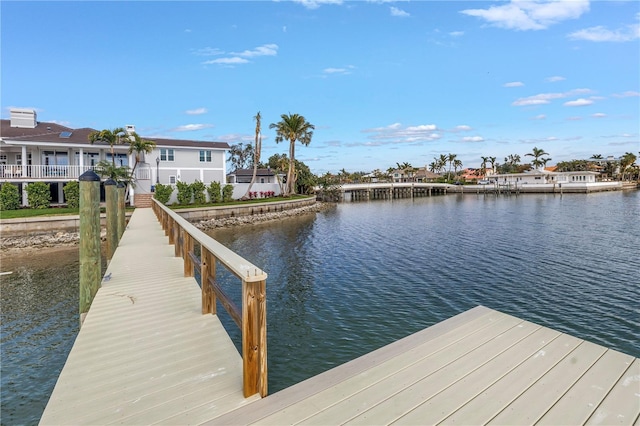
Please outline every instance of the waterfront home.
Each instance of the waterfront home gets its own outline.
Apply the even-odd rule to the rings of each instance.
[[[273,193],[273,195],[277,195],[281,194],[281,182],[283,182],[284,174],[277,174],[269,168],[257,168],[256,180],[251,188],[251,192],[257,193],[257,198],[262,198],[268,193]],[[240,198],[244,196],[249,186],[253,175],[253,168],[248,169],[238,169],[227,175],[227,182],[234,185],[233,198]]]
[[[559,172],[549,171],[550,170],[532,170],[527,172],[521,173],[495,174],[490,176],[490,179],[497,184],[504,185],[518,186],[523,185],[574,183],[596,183],[596,177],[599,176],[599,172],[585,171]]]
[[[101,160],[114,161],[117,166],[134,166],[136,154],[128,154],[128,143],[114,145],[112,155],[110,145],[104,142],[89,143],[88,135],[97,129],[87,128],[74,129],[52,122],[39,122],[35,110],[14,108],[10,112],[10,120],[0,120],[0,183],[8,182],[17,185],[22,195],[22,205],[28,205],[25,188],[28,183],[41,181],[50,184],[51,204],[64,204],[63,187],[68,181],[77,180],[81,173],[94,168]],[[140,153],[140,161],[135,168],[134,186],[130,188],[129,197],[131,205],[136,205],[135,198],[148,200],[154,184],[174,184],[178,181],[190,183],[198,180],[207,184],[213,181],[225,183],[226,169],[226,156],[229,146],[226,142],[211,142],[150,137],[142,138],[155,142],[156,146],[150,154]],[[130,133],[135,131],[135,126],[129,124],[125,130]]]

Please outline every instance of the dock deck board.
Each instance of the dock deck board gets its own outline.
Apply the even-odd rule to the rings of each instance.
[[[339,424],[357,425],[388,424],[411,425],[448,424],[638,424],[640,412],[640,365],[634,357],[480,306],[463,313],[357,359],[217,418],[207,424],[251,424],[270,425],[293,424],[316,425]]]
[[[96,296],[43,415],[40,424],[162,424],[271,425],[294,424],[316,425],[425,424],[638,424],[640,420],[640,361],[636,358],[482,306],[470,310],[260,400],[259,395],[246,399],[242,396],[242,360],[216,315],[201,315],[200,290],[193,278],[183,278],[182,259],[178,259],[150,209],[136,210],[105,275],[111,275]]]
[[[41,419],[40,424],[149,424],[153,423],[194,424],[201,423],[259,398],[255,396],[245,400],[242,391],[242,359],[216,315],[201,314],[201,290],[193,278],[183,276],[182,259],[174,257],[174,251],[151,209],[136,209],[105,274],[111,278],[102,283],[82,326]],[[216,407],[204,411],[201,407]]]

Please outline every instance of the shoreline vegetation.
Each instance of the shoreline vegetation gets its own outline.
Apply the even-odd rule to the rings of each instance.
[[[7,237],[0,237],[0,251],[3,255],[10,254],[26,253],[45,248],[70,247],[77,246],[79,242],[79,232],[61,232],[53,229],[50,233],[45,233],[36,235]],[[282,220],[288,218],[327,210],[334,207],[335,203],[317,202],[315,204],[282,211],[249,215],[203,220],[194,222],[193,225],[204,231],[217,228],[250,225],[272,221]],[[104,241],[106,234],[103,230],[101,237]]]

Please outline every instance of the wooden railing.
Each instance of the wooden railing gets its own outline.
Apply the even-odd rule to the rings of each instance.
[[[152,205],[155,213],[169,239],[169,243],[175,246],[175,255],[184,258],[184,276],[194,276],[195,267],[200,271],[202,295],[202,314],[216,314],[216,301],[220,302],[240,329],[242,334],[243,390],[245,398],[258,393],[263,397],[267,395],[266,298],[266,284],[267,274],[209,236],[171,210],[154,199]],[[219,263],[242,281],[242,305],[240,310],[216,282],[216,266]],[[197,257],[195,249],[199,245],[201,256]]]

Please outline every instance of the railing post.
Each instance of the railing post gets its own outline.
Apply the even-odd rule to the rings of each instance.
[[[125,196],[125,192],[126,186],[121,182],[117,184],[118,215],[117,213],[118,223],[118,240],[120,240],[125,230],[126,224]]]
[[[201,247],[201,269],[200,273],[201,277],[202,307],[202,314],[211,314],[215,315],[217,313],[216,306],[216,296],[209,282],[210,277],[215,279],[216,269],[215,260],[207,248]]]
[[[117,203],[117,184],[113,179],[108,179],[104,184],[105,188],[106,210],[106,214],[107,246],[107,260],[111,260],[118,244],[118,233]]]
[[[184,277],[194,277],[194,271],[193,262],[191,257],[191,253],[194,249],[194,243],[193,239],[189,233],[185,230],[183,234],[183,243]]]
[[[101,268],[100,211],[100,178],[94,171],[88,171],[79,177],[80,194],[79,207],[79,230],[80,236],[79,259],[80,264],[79,275],[79,304],[80,324],[82,324],[94,297],[100,287],[102,273]]]
[[[264,397],[267,393],[267,370],[266,325],[266,281],[247,282],[243,278],[242,283],[243,302],[242,307],[242,330],[243,386],[244,397],[248,397],[257,393]]]
[[[174,256],[178,258],[181,254],[180,238],[182,230],[182,227],[179,225],[174,221],[173,233],[174,237]]]

